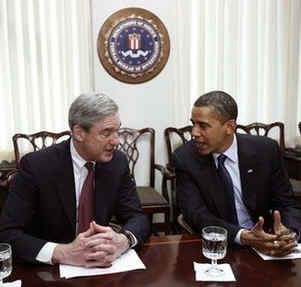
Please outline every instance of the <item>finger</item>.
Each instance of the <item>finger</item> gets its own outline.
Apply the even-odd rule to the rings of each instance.
[[[96,233],[95,226],[96,222],[95,224],[95,221],[91,221],[93,222],[90,222],[90,229],[94,232],[92,233]]]
[[[288,233],[290,234],[285,234],[278,237],[279,242],[280,241],[289,242],[296,242],[296,234],[294,233]]]
[[[289,252],[293,251],[294,248],[297,247],[297,243],[295,242],[285,243],[287,242],[280,242],[280,247],[278,248],[282,251],[291,251]]]
[[[108,255],[106,251],[103,251],[102,250],[95,252],[96,251],[86,253],[85,256],[85,260],[88,261],[96,261],[103,262],[105,261],[105,257]]]
[[[272,250],[271,250],[269,254],[271,256],[278,257],[282,257],[287,255],[291,253],[290,251],[273,250]]]
[[[85,263],[85,267],[90,268],[94,267],[98,267],[105,268],[110,267],[112,266],[112,262],[107,262],[104,260],[99,261],[91,260],[92,261],[88,261]]]
[[[105,246],[101,246],[99,251],[94,252],[90,253],[87,254],[86,258],[88,261],[91,260],[95,260],[97,261],[104,260],[104,258],[108,256],[115,255],[116,249],[116,248],[107,247],[109,246],[107,245]]]
[[[280,212],[277,210],[275,210],[273,214],[274,216],[274,230],[275,234],[280,235],[281,231],[281,219]]]
[[[271,249],[271,256],[284,256],[292,253],[297,245],[298,244],[292,243],[284,245],[283,245],[278,248],[273,249],[272,251]]]
[[[94,238],[96,239],[92,238],[94,239],[89,239],[89,241],[87,241],[85,245],[86,247],[94,250],[97,246],[102,245],[106,245],[111,244],[112,241],[104,238]]]
[[[263,231],[264,219],[263,217],[259,217],[259,220],[258,221],[253,228],[253,230],[258,232]]]
[[[101,233],[110,232],[112,229],[110,227],[99,225],[94,221],[92,221],[93,228],[95,231],[96,232]]]
[[[96,233],[89,237],[89,241],[94,240],[100,240],[98,239],[110,241],[113,240],[114,235],[113,232],[108,232],[104,233]]]
[[[79,233],[78,237],[86,237],[84,238],[91,236],[93,233],[94,235],[94,230],[89,227],[87,230],[81,233]]]

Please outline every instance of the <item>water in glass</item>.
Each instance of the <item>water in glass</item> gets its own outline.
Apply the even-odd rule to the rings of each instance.
[[[227,248],[227,230],[221,227],[215,226],[209,226],[202,229],[202,251],[205,257],[211,260],[211,264],[209,268],[205,271],[208,275],[213,276],[219,276],[223,274],[223,270],[217,265],[217,260],[225,257]]]
[[[2,280],[10,275],[12,271],[12,259],[11,246],[8,244],[4,243],[0,243],[0,286],[2,286]]]
[[[210,259],[221,259],[225,257],[226,253],[227,243],[226,236],[223,234],[213,232],[211,233],[204,234],[203,239],[203,252],[204,256]]]

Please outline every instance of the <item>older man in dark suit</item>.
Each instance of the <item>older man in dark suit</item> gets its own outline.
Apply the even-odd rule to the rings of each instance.
[[[124,154],[115,150],[119,142],[118,132],[121,125],[117,105],[113,100],[102,94],[80,95],[72,104],[69,111],[69,124],[72,131],[72,139],[51,147],[24,156],[0,218],[0,241],[10,243],[15,257],[29,262],[60,263],[87,266],[108,266],[119,256],[129,248],[136,246],[141,246],[149,234],[149,223],[142,211],[133,180],[130,174],[127,160]],[[114,215],[123,226],[121,232],[116,232],[108,226]]]
[[[237,104],[231,96],[221,91],[214,91],[201,96],[194,104],[191,115],[193,140],[179,148],[174,154],[174,164],[176,169],[177,187],[177,197],[185,219],[196,232],[200,233],[202,228],[209,225],[217,225],[225,227],[229,233],[229,241],[243,245],[252,246],[268,255],[284,255],[290,253],[296,245],[301,228],[301,210],[300,205],[293,196],[292,189],[285,171],[277,142],[267,137],[236,134]]]

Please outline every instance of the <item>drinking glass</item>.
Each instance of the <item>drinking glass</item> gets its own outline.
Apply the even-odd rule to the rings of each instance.
[[[11,246],[8,244],[4,243],[0,243],[0,287],[4,286],[3,285],[3,279],[7,277],[11,274],[12,270],[12,257]]]
[[[209,268],[204,272],[210,276],[219,276],[223,275],[224,271],[217,265],[217,260],[225,257],[227,248],[227,229],[217,226],[208,226],[202,229],[202,252],[206,258],[211,259],[211,263]]]

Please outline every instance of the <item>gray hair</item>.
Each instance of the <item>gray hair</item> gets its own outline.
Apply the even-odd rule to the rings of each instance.
[[[78,125],[84,129],[88,130],[98,121],[110,115],[117,113],[119,109],[116,103],[110,98],[104,94],[100,93],[93,93],[89,94],[82,94],[74,100],[70,107],[68,120],[71,131],[74,125]]]
[[[221,122],[225,122],[232,119],[236,120],[237,119],[238,111],[237,105],[234,99],[228,94],[222,91],[212,91],[210,92],[205,94],[201,96],[195,101],[194,106],[195,107],[212,107],[214,110],[216,114],[217,119]]]

